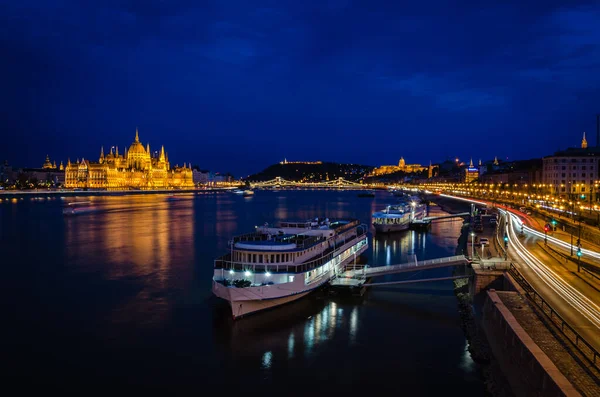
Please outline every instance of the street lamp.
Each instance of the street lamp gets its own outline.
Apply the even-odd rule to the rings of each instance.
[[[471,260],[475,259],[474,258],[474,239],[475,233],[473,232],[471,232],[472,242],[471,256]]]

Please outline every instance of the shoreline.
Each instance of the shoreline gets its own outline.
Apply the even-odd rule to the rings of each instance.
[[[6,190],[0,191],[0,199],[4,198],[7,199],[29,197],[46,197],[51,196],[55,197],[96,196],[113,196],[136,195],[161,194],[187,194],[216,192],[233,190],[233,187],[225,187],[221,188],[215,188],[173,189],[147,190],[59,190],[24,190],[14,191]]]
[[[505,377],[493,356],[490,346],[479,323],[470,293],[469,286],[470,279],[453,279],[454,293],[456,298],[460,320],[460,325],[467,340],[469,353],[474,362],[478,365],[488,395],[496,397],[508,397],[514,395]],[[427,200],[434,202],[441,209],[449,213],[463,212],[471,209],[469,204],[446,198],[431,196]],[[460,235],[457,239],[456,255],[464,254],[467,245],[470,226],[469,222],[465,220],[461,229]],[[463,270],[454,269],[453,276],[459,275],[459,271],[464,273]]]

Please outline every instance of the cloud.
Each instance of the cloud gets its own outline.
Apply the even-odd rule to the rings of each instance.
[[[475,108],[495,106],[501,106],[505,104],[506,99],[502,94],[484,90],[479,88],[470,87],[465,83],[463,83],[463,88],[458,80],[450,80],[440,77],[434,77],[419,73],[403,79],[384,77],[379,76],[380,87],[382,86],[394,91],[401,91],[417,97],[422,97],[431,99],[438,107],[452,111],[463,111]]]
[[[596,73],[600,68],[600,13],[600,6],[582,6],[575,8],[560,8],[540,19],[535,30],[538,34],[532,39],[528,49],[529,53],[525,64],[517,73],[520,77],[544,83],[561,85],[574,89],[584,89],[593,85],[600,84],[600,73]]]

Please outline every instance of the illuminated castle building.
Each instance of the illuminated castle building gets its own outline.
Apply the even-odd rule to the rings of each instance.
[[[384,165],[374,169],[371,174],[372,176],[383,175],[389,174],[397,172],[413,173],[422,171],[428,169],[428,167],[417,164],[407,164],[402,156],[399,161],[398,166],[392,165]]]
[[[168,155],[162,146],[160,154],[152,155],[149,144],[145,148],[139,139],[138,129],[136,129],[135,140],[122,156],[117,148],[113,154],[113,147],[105,157],[102,147],[98,163],[83,159],[74,163],[69,160],[65,170],[65,188],[112,189],[155,189],[178,188],[190,188],[194,187],[191,167],[171,167],[168,160]]]

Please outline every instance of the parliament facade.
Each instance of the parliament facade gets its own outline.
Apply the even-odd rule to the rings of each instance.
[[[168,160],[168,155],[162,147],[159,155],[152,155],[149,144],[145,148],[139,139],[139,134],[137,128],[134,142],[120,155],[117,146],[115,154],[110,148],[109,154],[105,156],[102,147],[98,163],[83,159],[74,163],[69,160],[65,169],[65,188],[102,189],[158,189],[181,188],[193,188],[194,186],[191,167],[171,167]]]

